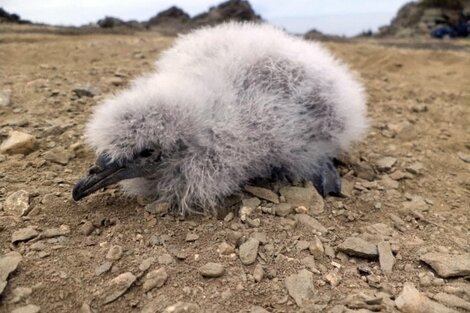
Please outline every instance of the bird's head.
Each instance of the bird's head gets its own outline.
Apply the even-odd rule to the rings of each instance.
[[[86,176],[79,180],[73,189],[72,196],[77,201],[104,187],[127,179],[140,178],[155,179],[160,168],[186,150],[186,138],[184,134],[191,131],[190,125],[186,124],[184,130],[181,124],[185,114],[180,114],[176,106],[171,107],[157,104],[154,96],[150,93],[137,92],[132,89],[108,100],[97,108],[86,128],[86,137],[87,141],[95,151],[97,156],[95,163],[89,170]]]

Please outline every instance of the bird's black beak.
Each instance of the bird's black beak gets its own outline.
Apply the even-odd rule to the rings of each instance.
[[[136,169],[136,167],[128,164],[111,161],[109,157],[102,153],[97,159],[94,165],[90,168],[87,176],[80,179],[73,188],[72,195],[73,199],[77,201],[104,187],[114,184],[122,180],[134,178],[141,176],[140,171]]]

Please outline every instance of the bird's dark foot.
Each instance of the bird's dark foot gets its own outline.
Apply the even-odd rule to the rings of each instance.
[[[318,191],[323,197],[330,196],[341,196],[341,180],[340,176],[335,167],[332,159],[325,159],[321,164],[318,171],[316,175],[313,176],[312,179],[314,185]]]

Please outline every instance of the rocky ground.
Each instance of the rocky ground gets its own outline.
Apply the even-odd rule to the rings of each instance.
[[[436,313],[470,311],[470,131],[469,45],[467,41],[454,44],[464,48],[439,50],[439,45],[400,48],[382,45],[380,41],[326,42],[327,46],[361,75],[368,92],[371,128],[364,142],[354,147],[341,169],[346,197],[321,199],[310,184],[303,186],[247,186],[220,218],[193,216],[184,219],[167,215],[164,208],[146,205],[145,201],[126,198],[116,187],[97,193],[76,204],[71,198],[71,187],[94,159],[83,142],[83,126],[93,107],[109,94],[125,87],[133,77],[150,70],[154,59],[175,39],[148,32],[129,34],[59,34],[23,25],[2,27],[0,39],[0,247],[0,311],[17,313],[46,312],[325,312],[333,313],[374,312]]]

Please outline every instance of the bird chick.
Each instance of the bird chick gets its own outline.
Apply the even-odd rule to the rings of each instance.
[[[78,200],[106,186],[119,182],[127,194],[154,197],[169,203],[183,214],[202,210],[214,212],[222,199],[232,194],[254,179],[271,177],[274,172],[281,172],[283,176],[296,181],[311,180],[323,196],[340,193],[340,178],[331,160],[340,152],[346,150],[352,141],[359,139],[366,127],[366,108],[363,88],[349,70],[318,43],[305,41],[268,25],[228,23],[210,28],[203,28],[178,38],[173,47],[163,53],[157,62],[155,71],[135,80],[129,88],[110,98],[97,107],[86,128],[86,140],[96,152],[97,159],[87,176],[78,182],[73,191],[73,199]]]

